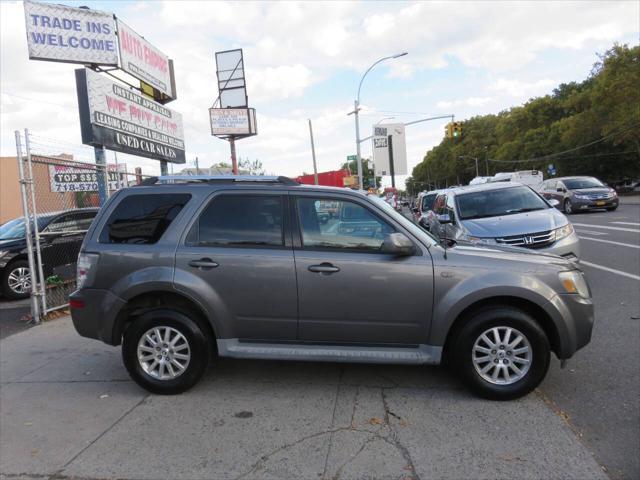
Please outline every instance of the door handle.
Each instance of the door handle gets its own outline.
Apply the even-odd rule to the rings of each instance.
[[[340,271],[340,268],[337,267],[329,263],[323,263],[319,265],[312,265],[308,267],[308,271],[315,272],[323,274],[328,274],[335,273]]]
[[[188,262],[188,265],[192,267],[199,268],[207,270],[208,269],[214,268],[219,266],[219,264],[215,262],[208,258],[202,258],[204,259],[196,260],[192,260]]]

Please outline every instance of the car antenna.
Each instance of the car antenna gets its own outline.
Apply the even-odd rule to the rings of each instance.
[[[447,235],[446,224],[444,224],[442,225],[444,232],[444,259],[447,260]]]

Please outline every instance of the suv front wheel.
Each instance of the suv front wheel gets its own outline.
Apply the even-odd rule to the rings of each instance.
[[[207,338],[196,322],[180,311],[168,309],[154,309],[146,312],[135,319],[125,332],[122,347],[123,361],[132,379],[139,385],[152,393],[161,394],[176,394],[184,392],[196,384],[206,370],[210,355]]]
[[[457,372],[468,387],[482,397],[497,400],[509,400],[523,396],[535,389],[545,377],[550,361],[550,347],[549,342],[543,330],[528,313],[508,306],[486,308],[475,313],[462,328],[454,341],[452,359]]]

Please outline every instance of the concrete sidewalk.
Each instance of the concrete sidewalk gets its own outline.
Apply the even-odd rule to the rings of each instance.
[[[0,342],[0,477],[38,478],[145,479],[176,478],[203,479],[378,479],[543,478],[590,479],[608,478],[567,425],[535,394],[514,402],[488,402],[471,396],[446,372],[438,368],[226,360],[219,361],[196,388],[180,396],[164,397],[147,394],[129,380],[117,349],[78,337],[67,317],[14,335]]]

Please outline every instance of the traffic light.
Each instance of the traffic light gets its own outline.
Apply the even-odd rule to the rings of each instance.
[[[451,122],[445,126],[445,134],[446,138],[453,138],[453,125],[455,125]]]
[[[452,125],[452,138],[457,139],[461,137],[462,135],[462,127],[461,123],[457,122],[453,122]]]

